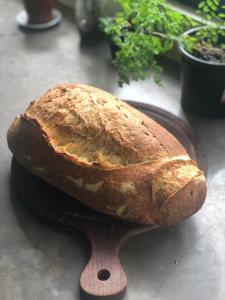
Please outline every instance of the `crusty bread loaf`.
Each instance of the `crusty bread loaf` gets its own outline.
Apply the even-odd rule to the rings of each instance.
[[[15,119],[8,132],[8,145],[16,159],[29,170],[52,185],[56,186],[85,204],[99,211],[128,220],[144,224],[173,224],[195,213],[203,204],[206,193],[205,177],[198,168],[195,162],[190,159],[182,145],[166,130],[154,121],[135,109],[106,92],[93,87],[76,84],[63,84],[50,90],[31,104],[23,114]]]

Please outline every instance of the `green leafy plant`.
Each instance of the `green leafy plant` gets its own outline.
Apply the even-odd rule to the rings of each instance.
[[[114,18],[100,18],[99,22],[100,28],[110,40],[115,50],[115,54],[112,63],[116,67],[119,77],[119,85],[125,83],[129,84],[130,80],[138,80],[147,78],[151,72],[156,83],[160,83],[161,79],[162,68],[158,62],[158,56],[168,51],[173,48],[174,44],[181,43],[188,52],[193,52],[197,44],[199,49],[201,39],[210,45],[213,41],[218,42],[220,34],[224,32],[220,26],[225,24],[223,22],[225,14],[223,12],[217,13],[218,9],[220,5],[219,0],[209,0],[203,1],[199,4],[199,8],[204,14],[207,20],[218,19],[221,21],[219,25],[209,27],[212,29],[203,29],[194,36],[185,36],[181,35],[187,30],[198,25],[198,24],[191,19],[173,10],[171,6],[164,0],[117,0],[121,7],[121,11],[116,14]]]
[[[219,63],[225,63],[225,14],[225,5],[221,4],[221,1],[217,0],[204,0],[199,3],[198,7],[200,12],[202,16],[201,23],[205,25],[198,30],[192,35],[183,36],[180,42],[187,51],[204,60]]]
[[[115,56],[113,63],[118,72],[120,86],[124,83],[129,83],[131,79],[136,80],[148,78],[149,72],[151,72],[156,82],[160,84],[162,68],[157,61],[157,57],[161,54],[166,52],[172,48],[175,42],[182,33],[193,25],[191,19],[185,17],[179,13],[174,11],[164,0],[117,0],[121,7],[121,11],[116,14],[114,18],[100,18],[100,27],[109,39],[116,49]]]

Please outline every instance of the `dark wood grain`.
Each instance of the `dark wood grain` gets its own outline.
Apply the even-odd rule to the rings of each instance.
[[[11,177],[13,186],[29,209],[35,214],[51,224],[57,225],[71,232],[78,228],[86,234],[91,242],[92,252],[89,262],[81,274],[80,283],[81,288],[84,299],[118,299],[125,293],[127,284],[127,279],[119,260],[119,249],[123,242],[128,238],[137,234],[157,228],[157,226],[148,226],[127,222],[98,212],[83,205],[58,189],[50,185],[33,175],[22,166],[13,158]],[[165,127],[173,134],[174,134],[187,150],[191,158],[195,159],[198,163],[200,168],[206,173],[207,169],[207,161],[198,144],[194,139],[188,126],[182,121],[168,112],[150,105],[138,103],[129,102],[134,106],[145,113],[150,116]]]

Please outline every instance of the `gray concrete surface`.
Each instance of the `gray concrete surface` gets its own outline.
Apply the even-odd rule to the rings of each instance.
[[[167,65],[162,87],[155,86],[151,80],[131,84],[121,89],[117,86],[116,75],[109,62],[110,55],[107,46],[102,44],[86,47],[80,47],[80,41],[72,17],[65,12],[63,22],[59,27],[45,33],[25,34],[18,30],[15,23],[15,16],[22,6],[21,2],[16,0],[0,0],[0,134],[1,138],[0,147],[0,300],[66,300],[79,299],[79,275],[88,257],[88,242],[78,233],[72,236],[41,223],[31,216],[9,190],[9,182],[11,154],[8,150],[5,137],[8,127],[15,116],[24,110],[30,101],[57,83],[74,82],[86,83],[103,88],[121,97],[156,104],[184,118],[179,102],[180,90],[177,68]],[[206,120],[189,117],[190,124],[196,132],[208,156],[209,166],[207,200],[202,210],[190,219],[174,227],[144,234],[129,240],[121,250],[121,260],[128,278],[128,292],[123,300],[196,300],[225,300],[225,139],[224,135],[225,119],[215,120]]]

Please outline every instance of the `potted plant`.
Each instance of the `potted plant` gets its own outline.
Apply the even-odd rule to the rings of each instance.
[[[61,13],[57,10],[53,8],[54,6],[54,0],[23,0],[23,5],[24,3],[25,10],[21,11],[17,16],[17,22],[19,26],[23,29],[28,30],[44,30],[55,26],[60,23],[61,19]]]
[[[182,57],[182,66],[181,70],[182,80],[182,89],[181,100],[182,106],[185,110],[200,116],[209,117],[220,117],[225,116],[225,5],[222,5],[219,0],[200,1],[199,8],[203,13],[202,23],[204,23],[204,26],[196,27],[185,32],[180,40],[179,47]],[[206,20],[215,21],[209,25]]]
[[[28,22],[34,24],[39,24],[49,22],[52,18],[52,12],[54,0],[47,0],[43,1],[37,0],[23,0],[28,16]]]
[[[157,58],[160,54],[164,53],[171,49],[179,36],[185,31],[191,27],[192,23],[191,19],[183,16],[179,13],[173,10],[165,0],[116,0],[122,9],[112,18],[104,17],[100,18],[100,28],[109,39],[113,49],[114,54],[113,63],[117,70],[119,77],[119,84],[128,83],[132,80],[138,80],[147,78],[150,71],[156,82],[160,84],[162,68],[158,63]]]
[[[173,10],[165,0],[117,0],[121,7],[121,11],[116,14],[114,18],[100,18],[100,28],[110,40],[110,43],[113,45],[114,51],[113,63],[117,70],[119,77],[119,84],[128,83],[132,80],[136,80],[145,79],[151,72],[156,82],[160,84],[162,69],[158,62],[158,56],[173,48],[175,44],[178,44],[183,57],[182,79],[182,105],[185,109],[195,113],[209,115],[203,112],[203,108],[207,110],[206,105],[202,106],[203,101],[199,100],[201,92],[197,93],[198,99],[194,98],[191,92],[199,87],[200,78],[197,79],[193,87],[188,86],[192,77],[191,72],[187,72],[187,60],[186,55],[190,61],[190,56],[195,56],[195,48],[199,46],[199,41],[202,39],[204,45],[206,45],[205,41],[215,48],[216,42],[223,53],[224,49],[222,42],[223,32],[222,26],[224,17],[223,12],[217,13],[218,8],[223,9],[218,0],[210,0],[204,1],[199,4],[199,8],[205,13],[207,21],[213,17],[220,20],[220,23],[206,27],[199,31],[199,24],[187,17]],[[224,86],[223,80],[225,80],[223,62],[217,62],[221,69],[221,86]],[[191,106],[186,105],[191,96]],[[202,107],[201,110],[195,108],[195,104]],[[214,97],[211,97],[211,102],[215,103]],[[202,78],[207,73],[203,70]],[[207,66],[207,61],[202,63]],[[186,96],[186,90],[190,93]],[[209,87],[205,84],[205,89]],[[212,111],[210,105],[210,112],[214,112]],[[209,37],[208,41],[205,37]],[[200,101],[198,105],[196,101]],[[222,110],[220,106],[220,114]]]

